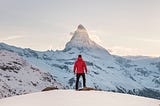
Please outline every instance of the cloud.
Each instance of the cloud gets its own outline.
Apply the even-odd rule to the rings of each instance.
[[[139,39],[139,40],[150,43],[160,43],[160,40],[158,39]]]
[[[124,56],[131,55],[139,55],[141,52],[141,50],[137,48],[131,48],[119,46],[113,46],[115,47],[111,47],[109,50],[110,53],[112,54]]]
[[[7,41],[16,39],[23,38],[26,36],[17,35],[15,36],[10,36],[2,38],[1,41]]]
[[[71,37],[74,33],[75,32],[70,32]]]
[[[102,43],[101,39],[97,36],[92,34],[90,34],[90,38],[94,41],[98,43]]]

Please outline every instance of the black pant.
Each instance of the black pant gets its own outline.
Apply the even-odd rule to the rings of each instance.
[[[81,73],[83,74],[76,74],[76,90],[78,90],[78,85],[80,76],[82,76],[83,80],[83,87],[86,87],[86,84],[85,73]]]

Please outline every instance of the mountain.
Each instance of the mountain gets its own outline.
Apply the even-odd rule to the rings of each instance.
[[[72,38],[71,39],[66,45],[64,50],[69,50],[75,48],[80,49],[78,50],[86,49],[90,49],[101,50],[101,52],[104,51],[108,54],[109,54],[104,48],[100,46],[90,39],[87,31],[84,27],[84,26],[80,24],[77,29],[74,33]]]
[[[1,99],[0,102],[1,106],[53,106],[51,105],[58,106],[98,106],[138,106],[159,106],[160,100],[153,99],[135,96],[130,95],[126,94],[113,93],[109,92],[97,91],[82,91],[64,90],[55,90],[53,91],[45,92],[29,94],[21,96],[11,97],[12,98]]]
[[[0,98],[8,97],[16,95],[19,95],[28,93],[41,91],[43,89],[49,86],[55,86],[53,87],[63,88],[63,86],[54,79],[50,74],[39,69],[31,65],[25,60],[20,56],[15,53],[4,50],[0,50]]]
[[[25,49],[12,46],[2,43],[0,45],[0,49],[18,53],[21,56],[31,64],[32,64],[40,69],[50,73],[57,81],[65,85],[66,88],[73,89],[75,86],[75,77],[73,73],[73,65],[78,55],[81,54],[83,58],[86,62],[89,72],[86,76],[87,80],[87,86],[102,90],[117,92],[133,94],[160,99],[160,58],[149,58],[129,59],[129,58],[112,55],[105,49],[90,39],[88,33],[86,29],[83,25],[79,25],[77,29],[74,33],[72,38],[65,46],[64,50],[50,51],[40,52],[29,49]],[[80,82],[80,86],[82,85]]]

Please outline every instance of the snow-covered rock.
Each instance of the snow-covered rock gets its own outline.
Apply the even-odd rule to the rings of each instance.
[[[0,50],[0,98],[9,97],[9,96],[18,95],[34,92],[36,92],[40,91],[46,87],[51,86],[60,87],[58,88],[63,88],[63,86],[54,79],[50,74],[39,69],[30,64],[16,53],[11,52],[4,50]]]
[[[160,104],[160,100],[146,98],[142,97],[134,96],[126,94],[113,93],[109,92],[97,91],[82,91],[64,90],[56,90],[54,91],[53,91],[37,93],[30,94],[19,96],[3,99],[0,100],[0,102],[1,106],[54,106],[52,105],[57,106],[92,106],[159,106]]]

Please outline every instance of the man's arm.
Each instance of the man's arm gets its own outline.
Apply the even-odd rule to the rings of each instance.
[[[75,61],[74,66],[74,75],[76,72],[77,65]]]

